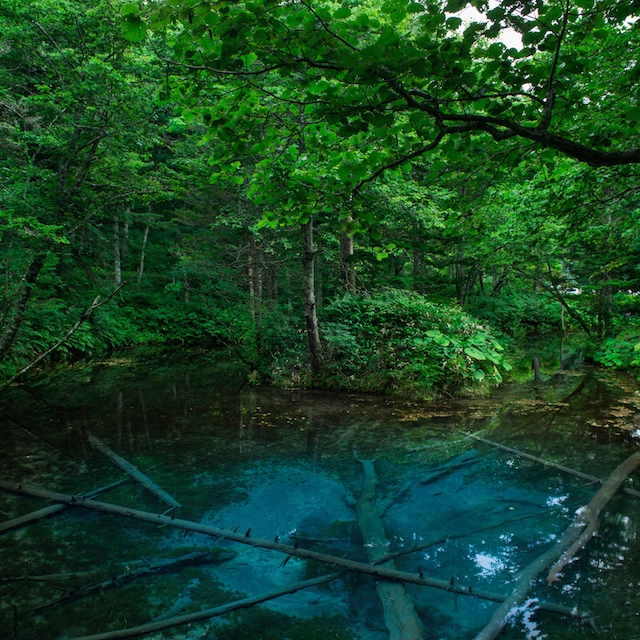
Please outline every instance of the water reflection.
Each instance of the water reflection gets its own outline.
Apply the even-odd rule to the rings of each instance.
[[[632,451],[638,431],[623,428],[632,419],[618,408],[633,407],[633,392],[599,375],[581,377],[569,368],[569,349],[565,344],[557,371],[543,353],[524,381],[504,386],[491,398],[420,404],[386,398],[252,387],[202,358],[169,364],[160,360],[141,366],[106,364],[70,371],[68,384],[61,375],[36,389],[43,403],[15,388],[2,411],[21,427],[9,429],[2,462],[5,477],[74,492],[91,489],[121,476],[85,441],[89,430],[150,474],[185,506],[180,516],[359,560],[365,557],[353,505],[362,490],[362,468],[353,456],[354,445],[362,456],[376,459],[377,495],[391,552],[408,551],[395,558],[398,568],[481,589],[506,592],[518,571],[546,550],[565,530],[580,504],[586,504],[597,488],[558,471],[466,439],[467,432],[489,429],[491,439],[604,478]],[[565,569],[562,584],[553,590],[539,583],[505,638],[590,638],[591,631],[537,611],[536,598],[598,611],[621,638],[640,608],[638,532],[640,509],[630,496],[612,502],[597,538]],[[115,573],[119,562],[134,563],[191,548],[211,548],[211,538],[116,521],[109,517],[70,512],[69,517],[46,521],[3,538],[0,556],[4,576],[98,570]],[[129,614],[128,623],[146,622],[181,602],[196,608],[203,598],[260,593],[320,571],[314,564],[293,558],[285,563],[272,552],[218,540],[214,542],[237,556],[218,566],[170,576],[135,591],[137,601],[150,605]],[[296,616],[339,615],[351,630],[366,640],[386,637],[372,580],[355,574],[328,589],[303,591],[266,606]],[[492,614],[495,604],[434,589],[410,587],[410,595],[432,638],[471,639]],[[56,636],[69,619],[85,633],[101,632],[124,623],[112,611],[127,610],[130,594],[106,594],[104,604],[86,601],[75,609],[46,611],[38,620],[25,617],[20,626],[20,640]],[[104,497],[108,501],[157,512],[163,509],[147,492],[130,484]],[[22,588],[0,581],[2,601],[24,607],[47,598],[46,584]],[[17,497],[0,495],[0,510],[7,519],[32,507]],[[429,474],[476,449],[472,461],[428,480]],[[4,604],[0,611],[8,621],[13,615]]]

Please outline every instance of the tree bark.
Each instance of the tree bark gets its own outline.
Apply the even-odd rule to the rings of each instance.
[[[359,460],[363,467],[364,477],[362,492],[355,505],[358,524],[364,543],[368,559],[371,563],[375,563],[388,553],[389,543],[380,516],[380,512],[376,504],[376,493],[375,488],[377,483],[373,460],[360,459],[354,452],[354,456]],[[420,640],[424,638],[422,625],[408,596],[403,584],[377,581],[376,586],[376,591],[382,606],[385,623],[389,632],[390,640]],[[383,565],[395,570],[394,560],[387,560]]]
[[[60,512],[68,508],[68,504],[54,504],[2,523],[0,523],[0,533],[27,525]],[[129,478],[126,478],[95,490],[85,494],[85,498],[92,498],[108,491],[126,482]]]
[[[144,272],[146,246],[148,238],[149,229],[149,225],[146,225],[145,228],[141,250],[139,266],[138,271],[138,275],[137,286],[140,287],[142,277]]]
[[[122,282],[121,265],[121,252],[120,243],[119,220],[118,216],[114,215],[113,219],[114,223],[114,280],[115,286],[119,286]]]
[[[353,260],[354,250],[353,235],[346,231],[342,231],[340,237],[340,269],[344,288],[348,293],[356,293],[356,285],[355,270]]]
[[[169,506],[178,508],[182,505],[158,485],[123,458],[115,453],[97,438],[90,434],[87,435],[92,445],[111,460],[114,464],[124,471],[137,482],[155,495],[163,502]]]
[[[313,220],[311,217],[306,224],[302,224],[302,256],[303,278],[303,292],[305,312],[306,329],[312,377],[317,377],[322,371],[323,367],[322,346],[319,333],[315,295],[314,266],[315,261],[313,235]]]

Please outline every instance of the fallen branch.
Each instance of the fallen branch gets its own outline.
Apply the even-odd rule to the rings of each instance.
[[[118,575],[108,580],[76,589],[60,597],[33,608],[23,611],[21,615],[36,612],[46,608],[103,592],[109,589],[120,587],[143,577],[174,571],[185,566],[198,566],[202,564],[219,563],[234,556],[232,555],[227,556],[222,560],[209,553],[192,552],[176,558],[167,558],[135,570]]]
[[[529,459],[542,464],[573,475],[593,482],[603,483],[604,480],[593,475],[589,474],[561,465],[552,462],[507,446],[491,441],[473,434],[469,434],[469,437],[489,445],[512,453],[524,458]],[[636,497],[640,497],[640,491],[627,487],[623,487],[622,491],[627,494]]]
[[[369,561],[373,564],[384,555],[389,545],[375,500],[376,475],[373,460],[360,459],[354,450],[354,455],[363,467],[364,477],[362,492],[355,505],[358,524]],[[389,633],[390,640],[424,640],[423,627],[407,594],[403,584],[384,581],[378,581],[375,586],[383,611],[383,617]],[[396,569],[393,560],[387,560],[386,567]]]
[[[136,467],[114,452],[92,434],[87,434],[92,445],[102,453],[111,459],[112,462],[140,484],[169,506],[178,508],[182,505],[178,502],[169,494],[149,478]]]
[[[125,281],[112,291],[110,295],[102,301],[100,301],[100,296],[96,297],[91,305],[87,308],[79,319],[65,335],[53,345],[40,354],[27,365],[0,386],[0,392],[11,384],[19,377],[33,368],[37,364],[65,343],[79,328],[90,316],[94,310],[98,308],[113,298],[113,297],[121,288],[127,284]]]
[[[502,631],[513,614],[526,598],[536,579],[549,565],[556,562],[547,580],[548,584],[556,580],[556,575],[582,545],[576,548],[576,543],[581,542],[583,534],[593,533],[593,528],[602,509],[615,494],[624,480],[640,463],[640,450],[621,464],[610,476],[586,507],[579,509],[575,520],[565,532],[562,538],[550,549],[540,556],[519,573],[512,594],[498,608],[485,628],[477,635],[475,640],[494,640]],[[584,545],[589,540],[590,536],[583,543]]]
[[[551,569],[547,578],[548,585],[559,581],[558,574],[573,558],[577,552],[583,548],[594,536],[598,528],[600,515],[603,509],[618,491],[625,480],[640,464],[640,450],[627,458],[623,463],[618,466],[605,482],[586,507],[578,511],[574,522],[572,526],[576,529],[581,531],[580,535],[562,555]]]
[[[0,524],[0,533],[26,525],[67,509],[69,505],[63,504],[55,504],[4,522]],[[87,493],[84,497],[89,499],[106,492],[127,481],[126,477],[125,479],[118,481],[106,486]]]
[[[310,559],[349,570],[386,579],[433,587],[456,593],[498,602],[502,602],[507,596],[458,584],[453,585],[448,581],[374,565],[358,562],[281,543],[252,537],[230,530],[215,527],[166,515],[156,514],[55,492],[31,486],[4,481],[0,481],[0,489],[22,494],[51,500],[102,512],[124,516],[148,522],[212,536],[221,539],[225,539],[261,548],[271,549],[288,555]],[[590,618],[589,613],[551,603],[541,603],[539,608],[577,618]]]
[[[343,572],[330,574],[292,584],[287,587],[240,600],[217,607],[166,619],[131,628],[87,636],[77,637],[71,640],[114,640],[139,636],[166,629],[208,619],[270,600],[307,588],[319,585],[336,579],[345,573]]]

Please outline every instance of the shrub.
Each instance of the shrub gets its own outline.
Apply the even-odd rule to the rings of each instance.
[[[458,308],[431,303],[417,293],[389,289],[370,295],[345,295],[326,308],[321,326],[325,352],[325,371],[318,383],[325,388],[387,393],[421,399],[432,398],[442,394],[479,393],[502,382],[502,372],[511,368],[504,359],[501,346],[486,327],[478,323]],[[294,367],[294,354],[289,354],[289,368],[280,362],[280,382],[286,382],[288,372],[295,371],[297,383],[304,383],[304,363],[298,351]]]

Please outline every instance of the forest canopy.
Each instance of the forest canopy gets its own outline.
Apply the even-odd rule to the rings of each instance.
[[[27,4],[8,0],[0,8],[0,147],[6,159],[1,169],[0,226],[3,262],[0,356],[3,375],[9,379],[46,353],[66,357],[143,344],[195,344],[226,348],[248,364],[255,378],[272,379],[284,358],[302,359],[302,384],[331,385],[352,375],[336,361],[336,341],[346,330],[336,308],[376,308],[377,299],[396,306],[387,321],[416,304],[436,305],[441,316],[416,339],[432,345],[443,319],[463,310],[489,340],[505,345],[534,332],[576,330],[588,337],[591,356],[605,365],[632,369],[640,364],[639,276],[640,50],[639,3],[591,0],[472,2],[201,2],[173,0],[140,3],[37,0]],[[419,347],[395,364],[382,358],[375,373],[381,388],[398,370],[424,362]],[[500,377],[467,352],[465,365],[479,386]]]

